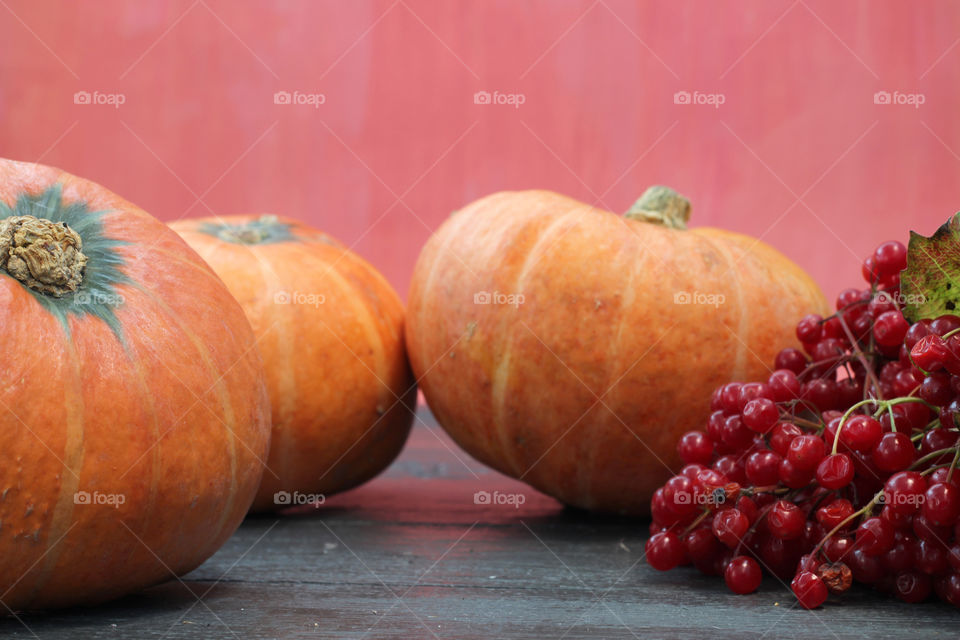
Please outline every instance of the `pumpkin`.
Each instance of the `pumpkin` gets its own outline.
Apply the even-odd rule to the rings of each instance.
[[[215,552],[239,525],[254,497],[269,445],[269,401],[251,327],[227,288],[193,250],[162,223],[99,185],[48,167],[0,159],[0,350],[5,368],[0,396],[0,593],[7,611],[97,603],[190,571]]]
[[[331,237],[295,220],[269,215],[246,215],[177,221],[172,227],[211,264],[243,307],[254,328],[265,365],[273,420],[272,444],[263,481],[253,506],[255,511],[267,511],[323,499],[328,495],[357,486],[378,474],[394,460],[407,438],[415,410],[416,386],[406,359],[403,330],[404,307],[390,285],[372,266]]]
[[[679,465],[675,445],[682,432],[704,426],[712,389],[728,381],[764,378],[777,350],[795,344],[794,323],[802,314],[827,310],[818,286],[796,264],[757,239],[717,229],[686,229],[690,203],[669,188],[650,188],[624,218],[548,191],[502,192],[480,199],[454,214],[430,238],[416,263],[408,300],[407,343],[412,366],[431,410],[452,438],[477,459],[570,505],[586,509],[634,515],[648,514],[651,494]]]

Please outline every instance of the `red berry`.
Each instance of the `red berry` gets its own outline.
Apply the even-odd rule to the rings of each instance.
[[[833,490],[841,489],[851,483],[854,477],[854,466],[849,456],[843,453],[839,453],[823,458],[817,468],[816,475],[816,479],[819,484],[825,488]]]
[[[816,468],[826,453],[826,446],[823,440],[817,436],[810,434],[804,434],[793,439],[789,447],[786,458],[799,469],[810,470]]]
[[[902,432],[885,433],[872,453],[872,460],[878,469],[888,472],[896,472],[907,468],[913,461],[915,457],[915,451],[913,444],[908,435]]]
[[[794,424],[789,422],[779,422],[773,428],[770,435],[770,447],[777,453],[782,456],[786,456],[792,441],[797,437],[803,434],[802,430]]]
[[[775,451],[766,450],[752,453],[747,459],[744,468],[747,480],[754,486],[765,486],[778,484],[779,476],[779,470],[782,459]]]
[[[907,267],[907,249],[903,244],[897,241],[889,241],[883,243],[877,247],[872,257],[875,270],[880,279],[888,278],[897,274]]]
[[[759,586],[762,580],[762,571],[757,561],[750,557],[741,555],[735,557],[728,563],[724,573],[725,581],[727,585],[734,593],[741,594],[748,594],[754,592]]]
[[[778,500],[767,514],[767,527],[771,534],[781,539],[788,540],[799,538],[803,532],[803,526],[805,519],[803,512],[793,503],[785,500]]]
[[[931,592],[931,581],[928,575],[914,571],[907,571],[897,575],[894,582],[894,594],[900,599],[909,603],[916,603],[921,602],[927,598]]]
[[[807,609],[813,609],[819,607],[826,601],[828,593],[827,587],[817,575],[809,571],[804,571],[797,574],[793,579],[791,583],[791,588],[801,606]]]
[[[752,382],[754,383],[746,383],[741,385],[738,394],[738,408],[741,413],[744,410],[747,404],[751,401],[758,398],[763,398],[772,399],[772,394],[768,385],[764,383]]]
[[[711,527],[713,533],[720,542],[730,548],[734,548],[740,544],[750,525],[748,518],[736,508],[719,510],[714,517]]]
[[[852,415],[840,430],[840,441],[851,449],[863,452],[870,452],[878,445],[883,434],[883,430],[879,421],[869,416],[863,415]]]
[[[778,353],[775,359],[774,365],[776,370],[789,370],[798,375],[804,371],[808,364],[807,358],[800,350],[793,348],[785,348]]]
[[[878,517],[872,517],[863,521],[857,529],[855,546],[868,555],[877,556],[887,552],[894,545],[894,528],[884,520]]]
[[[937,335],[931,334],[923,337],[911,348],[910,354],[911,358],[915,365],[926,372],[934,372],[944,368],[948,360],[955,357],[948,349],[943,339]]]
[[[942,526],[953,525],[960,514],[960,489],[955,485],[942,482],[936,482],[927,488],[921,510],[922,515],[933,524]]]
[[[865,281],[871,284],[876,284],[880,279],[878,274],[873,256],[866,258],[862,266],[862,275]]]
[[[849,500],[843,498],[834,500],[828,504],[817,509],[815,516],[818,522],[827,530],[831,530],[840,524],[854,513],[854,509]]]
[[[779,418],[779,412],[776,405],[773,400],[763,397],[759,397],[747,402],[742,413],[742,419],[745,425],[751,430],[758,433],[767,433],[777,422]]]
[[[891,476],[884,485],[884,503],[886,508],[895,511],[906,514],[915,512],[923,501],[927,485],[926,479],[920,474],[915,471],[901,471]]]
[[[675,532],[669,530],[654,534],[648,539],[645,545],[646,557],[648,563],[656,570],[665,571],[672,569],[680,565],[685,560],[685,552],[683,543]]]
[[[900,311],[894,310],[887,311],[879,315],[874,322],[873,330],[875,339],[878,344],[886,346],[892,346],[901,344],[909,328],[909,324],[905,319]]]
[[[707,436],[702,431],[690,431],[683,435],[680,440],[677,447],[678,453],[682,461],[686,464],[698,463],[699,464],[709,464],[713,455],[713,444]]]
[[[789,369],[778,369],[771,374],[767,383],[770,389],[775,402],[787,402],[799,398],[801,394],[801,385],[795,372]]]
[[[821,323],[823,318],[816,314],[810,314],[802,318],[798,323],[796,329],[796,335],[799,341],[805,344],[817,342],[820,338],[822,334]]]

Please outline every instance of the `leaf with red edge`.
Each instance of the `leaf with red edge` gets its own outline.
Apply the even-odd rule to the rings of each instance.
[[[904,301],[903,314],[911,323],[923,319],[932,319],[945,314],[960,314],[960,212],[939,228],[930,238],[911,231],[907,254],[907,267],[900,273],[901,295]]]

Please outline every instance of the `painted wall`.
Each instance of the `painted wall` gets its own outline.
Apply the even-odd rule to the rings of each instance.
[[[281,1],[181,0],[167,2],[2,0],[0,7],[0,156],[52,164],[99,181],[165,220],[215,213],[268,211],[299,217],[329,231],[376,264],[404,295],[415,257],[430,233],[454,209],[491,191],[537,187],[557,190],[620,212],[651,183],[671,184],[694,201],[694,225],[721,226],[764,238],[809,269],[831,297],[845,285],[859,284],[859,261],[881,240],[906,237],[908,228],[929,232],[960,207],[960,2],[795,0],[654,2],[474,0]],[[509,104],[476,104],[475,93],[487,91]],[[285,90],[297,104],[277,104],[274,95]],[[904,104],[876,104],[879,90]],[[76,92],[89,92],[91,104],[75,103]]]

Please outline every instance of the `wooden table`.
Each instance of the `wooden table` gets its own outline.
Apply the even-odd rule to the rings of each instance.
[[[97,608],[27,616],[0,622],[0,637],[31,638],[454,638],[817,638],[955,638],[960,636],[960,611],[936,602],[910,606],[859,588],[816,612],[798,609],[790,592],[771,578],[752,596],[734,596],[718,578],[705,578],[690,568],[659,574],[642,561],[648,523],[592,516],[564,508],[546,497],[473,461],[447,438],[425,410],[403,454],[386,473],[360,489],[330,498],[321,509],[306,508],[291,516],[250,518],[216,555],[190,575]],[[515,503],[476,504],[477,491],[486,491],[492,499]]]

